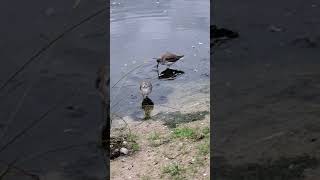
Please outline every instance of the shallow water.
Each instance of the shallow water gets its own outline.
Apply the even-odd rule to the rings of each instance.
[[[210,79],[210,48],[209,44],[210,4],[209,0],[200,0],[196,1],[188,0],[141,0],[137,1],[123,0],[111,1],[111,25],[110,29],[111,35],[111,66],[110,70],[111,76],[111,96],[111,113],[116,114],[122,117],[128,116],[134,119],[139,119],[144,116],[141,107],[142,97],[139,92],[139,84],[141,80],[150,79],[153,85],[153,90],[149,98],[154,102],[154,109],[152,114],[162,111],[182,110],[185,103],[198,103],[196,101],[209,104],[209,92],[203,93],[203,90],[209,88]],[[153,58],[158,57],[166,51],[184,55],[183,59],[169,68],[185,72],[172,80],[159,79],[154,67],[157,63]],[[165,71],[166,66],[160,66],[159,72]],[[131,70],[141,65],[141,67],[131,72]],[[117,83],[126,73],[127,76]]]

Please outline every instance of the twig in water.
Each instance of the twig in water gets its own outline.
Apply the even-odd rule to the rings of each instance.
[[[131,130],[128,123],[120,116],[116,114],[113,113],[113,115],[117,116],[118,117],[126,124],[126,128],[128,128],[130,134],[131,134]]]
[[[0,174],[0,180],[2,180],[10,171],[12,167],[18,159],[16,159],[11,162],[12,163],[7,164],[7,168],[1,173]]]
[[[30,173],[23,169],[19,167],[17,167],[16,165],[12,164],[11,166],[10,163],[8,163],[2,160],[0,160],[0,163],[6,165],[8,167],[10,166],[10,168],[20,172],[25,175],[30,177],[35,180],[40,180],[40,177],[37,175]]]
[[[137,69],[143,66],[144,64],[144,63],[134,68],[128,72],[117,81],[112,87],[113,88],[125,77],[132,72]]]
[[[63,32],[61,33],[55,38],[45,46],[38,51],[30,58],[16,71],[10,76],[8,80],[7,80],[1,85],[0,90],[1,92],[19,73],[21,72],[32,62],[44,52],[48,49],[56,42],[62,38],[68,33],[72,31],[84,23],[90,20],[104,12],[109,8],[107,7],[108,8],[104,8],[85,18],[83,20],[76,24],[72,26]]]
[[[0,140],[3,139],[6,134],[7,131],[9,127],[9,123],[10,125],[11,123],[15,118],[21,107],[23,103],[25,98],[31,89],[32,87],[32,85],[30,85],[25,91],[17,106],[15,110],[12,114],[8,121],[7,120],[7,125],[4,130],[3,129],[2,136],[1,135]]]

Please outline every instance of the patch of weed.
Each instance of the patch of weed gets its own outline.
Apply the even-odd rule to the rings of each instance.
[[[156,132],[153,132],[150,136],[149,134],[148,140],[151,146],[156,147],[157,147],[163,144],[164,143],[162,139],[161,138],[160,134]]]
[[[174,137],[177,138],[182,138],[193,139],[196,135],[196,131],[194,129],[186,127],[181,127],[183,128],[178,128],[174,129],[173,134]]]
[[[140,149],[140,148],[139,144],[135,142],[136,143],[132,143],[131,145],[131,149],[132,147],[133,152],[139,151]]]
[[[198,149],[198,151],[200,155],[204,155],[204,156],[208,154],[209,154],[210,150],[210,144],[208,140],[205,141],[205,142],[201,144],[197,147]]]
[[[203,120],[208,113],[209,115],[209,111],[201,111],[192,113],[182,114],[181,112],[177,111],[178,112],[166,113],[159,113],[153,117],[153,119],[160,120],[166,122],[163,124],[167,126],[170,128],[177,128],[175,127],[179,124],[191,122],[196,121]]]
[[[163,168],[163,173],[168,174],[173,177],[178,178],[180,177],[185,172],[185,169],[178,164],[179,163],[175,163],[168,165]]]

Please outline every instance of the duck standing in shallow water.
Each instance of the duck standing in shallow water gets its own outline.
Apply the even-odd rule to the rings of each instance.
[[[148,97],[148,96],[152,91],[152,85],[150,81],[145,80],[141,82],[140,85],[140,91],[143,97],[144,98]]]
[[[183,55],[178,55],[168,52],[164,53],[160,58],[153,58],[156,59],[158,64],[157,65],[157,70],[160,63],[162,65],[167,65],[169,67],[173,64],[175,63],[183,57],[185,56]]]

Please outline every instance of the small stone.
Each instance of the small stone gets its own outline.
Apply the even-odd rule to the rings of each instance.
[[[121,153],[125,155],[129,154],[128,153],[128,149],[124,148],[122,148],[120,149],[120,153]]]
[[[192,48],[195,48],[195,46],[192,46]]]
[[[206,172],[205,174],[204,172],[203,176],[207,176]]]
[[[126,145],[128,144],[127,141],[122,141],[124,142],[121,144]]]

